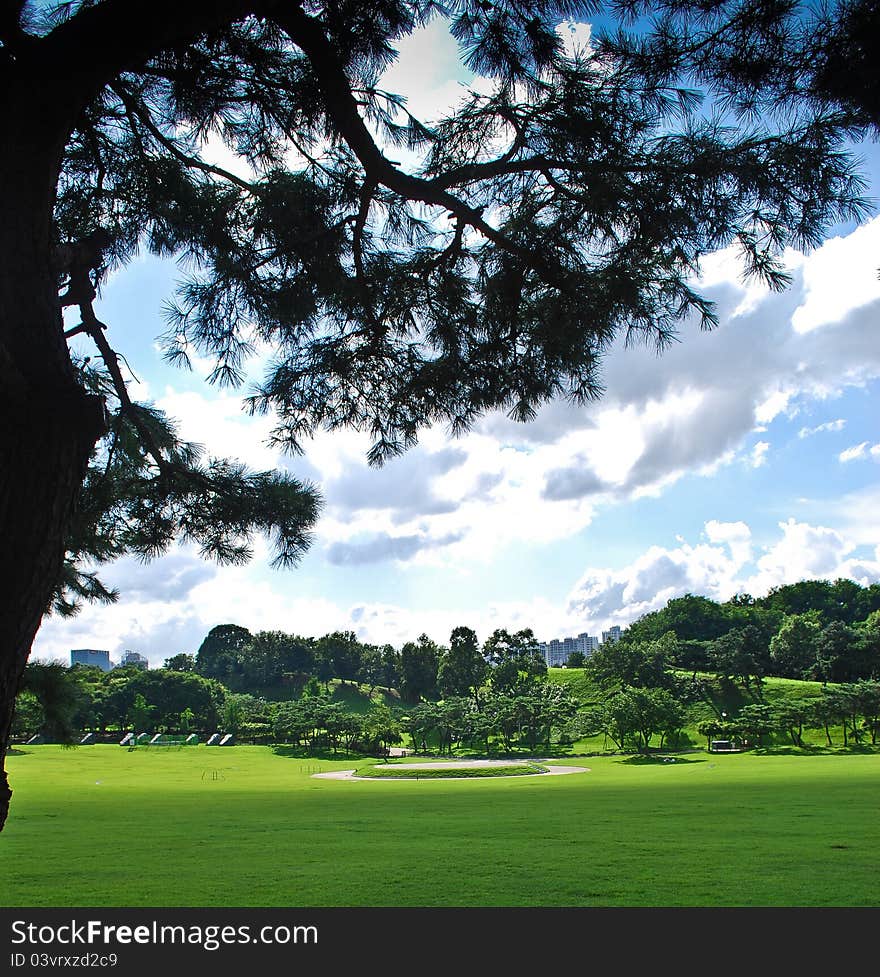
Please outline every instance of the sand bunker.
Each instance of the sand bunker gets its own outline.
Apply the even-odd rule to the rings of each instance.
[[[527,766],[529,762],[547,763],[543,760],[529,761],[480,759],[480,760],[433,761],[422,763],[393,764],[395,769],[416,771],[423,769],[450,770],[451,776],[431,779],[459,779],[478,780],[482,778],[465,777],[459,778],[454,777],[454,771],[463,768]],[[374,782],[385,781],[418,780],[418,776],[384,777],[355,777],[356,769],[311,774],[316,779],[358,780]],[[519,778],[529,776],[559,775],[589,772],[590,768],[578,766],[548,766],[544,772],[510,775]],[[499,774],[497,778],[484,778],[487,779],[500,779],[506,775]]]

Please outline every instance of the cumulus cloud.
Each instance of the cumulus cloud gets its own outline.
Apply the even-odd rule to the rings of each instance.
[[[727,599],[738,591],[736,575],[742,564],[724,546],[700,544],[695,546],[685,543],[672,550],[653,545],[631,564],[619,570],[591,568],[586,571],[569,594],[566,605],[566,615],[580,620],[595,630],[617,624],[624,626],[643,615],[664,606],[669,599],[688,593],[700,594],[716,599]]]
[[[577,464],[570,467],[553,471],[548,473],[542,493],[542,497],[549,500],[563,500],[580,498],[599,494],[608,487],[598,474],[586,467],[587,463],[586,459],[580,458]]]
[[[794,281],[789,289],[778,294],[753,281],[745,282],[733,248],[704,258],[702,286],[718,306],[722,325],[707,334],[690,322],[682,324],[680,340],[658,356],[652,348],[615,346],[604,361],[602,401],[584,408],[561,400],[545,405],[531,424],[517,424],[498,411],[482,419],[471,433],[451,444],[441,427],[424,432],[419,446],[378,470],[366,466],[367,438],[350,432],[322,433],[306,446],[305,458],[288,459],[265,445],[273,419],[246,417],[236,394],[167,391],[159,405],[183,422],[183,435],[206,444],[211,452],[241,458],[257,468],[282,467],[318,484],[327,501],[315,535],[337,559],[342,553],[366,555],[362,541],[373,534],[410,541],[396,550],[422,560],[429,551],[414,544],[417,539],[456,537],[455,558],[488,559],[504,543],[519,541],[548,543],[583,530],[603,507],[624,504],[643,495],[659,495],[686,475],[709,475],[738,458],[755,468],[766,462],[772,436],[753,444],[753,435],[810,404],[880,377],[880,355],[875,326],[880,306],[873,284],[849,291],[844,308],[831,302],[840,294],[840,274],[862,275],[865,255],[880,253],[880,219],[805,255],[788,251],[786,259]],[[440,21],[402,41],[396,80],[414,91],[435,91],[446,84],[460,52]],[[803,430],[802,437],[843,428],[843,419]],[[333,548],[337,543],[355,548],[348,551]],[[438,559],[449,547],[432,550]]]
[[[838,530],[807,524],[791,518],[777,525],[783,534],[753,562],[754,545],[750,527],[743,522],[708,521],[703,529],[710,543],[693,545],[683,541],[674,549],[652,546],[634,561],[621,569],[588,568],[568,596],[564,618],[595,632],[614,624],[625,626],[645,614],[663,607],[669,599],[693,593],[723,602],[738,593],[766,594],[771,588],[805,579],[852,578],[864,586],[880,580],[880,546],[875,546],[874,559],[856,554],[860,542]]]
[[[752,549],[752,535],[750,527],[744,521],[724,522],[710,519],[704,526],[705,534],[712,544],[722,543],[727,545],[734,563],[740,567],[751,559]]]
[[[400,523],[416,516],[454,512],[460,504],[460,499],[443,498],[436,494],[435,485],[436,479],[462,464],[468,456],[461,447],[446,447],[433,452],[419,446],[401,457],[391,461],[379,469],[368,468],[361,460],[352,459],[349,467],[336,478],[328,480],[322,487],[328,506],[349,513],[356,510],[375,509],[388,509],[394,512],[394,521]]]
[[[754,445],[750,454],[750,463],[753,468],[757,468],[763,466],[766,462],[767,456],[770,446],[768,442],[760,441]]]
[[[557,25],[556,32],[561,37],[567,55],[571,57],[587,54],[592,50],[591,38],[592,28],[589,23],[565,21]]]
[[[846,419],[835,419],[835,420],[827,422],[811,428],[803,427],[798,431],[798,437],[802,439],[818,434],[826,432],[837,432],[843,430],[846,424]]]
[[[448,21],[438,17],[426,26],[402,38],[396,43],[397,59],[382,75],[381,88],[395,92],[406,98],[408,110],[424,121],[434,120],[452,110],[465,94],[463,83],[473,81],[472,76],[463,68],[458,44],[449,32]]]
[[[551,562],[604,510],[645,494],[660,494],[686,475],[707,474],[737,459],[736,478],[754,478],[750,465],[766,459],[770,443],[782,459],[784,423],[850,388],[865,386],[880,377],[880,346],[876,338],[880,293],[873,256],[880,253],[880,218],[805,255],[786,254],[793,285],[780,294],[743,279],[731,248],[703,260],[703,289],[716,301],[722,324],[706,334],[691,322],[682,324],[680,341],[658,356],[651,347],[614,347],[603,364],[603,400],[584,409],[561,400],[545,406],[531,424],[516,424],[500,413],[490,414],[453,445],[441,427],[424,432],[420,447],[381,469],[367,468],[367,437],[346,431],[319,435],[306,446],[306,457],[290,460],[265,445],[273,419],[246,417],[237,394],[164,388],[163,378],[149,377],[149,391],[169,414],[180,419],[183,437],[205,444],[210,453],[240,458],[257,468],[283,467],[320,484],[328,501],[316,530],[315,559],[363,567],[383,561],[446,564],[452,573],[481,571],[480,589],[486,609],[468,619],[483,628],[515,620],[551,636],[559,630],[580,631],[624,623],[687,590],[723,599],[742,589],[753,592],[806,575],[853,575],[862,582],[876,577],[880,531],[880,491],[872,489],[820,503],[823,508],[780,525],[780,537],[764,547],[751,535],[748,482],[743,480],[743,521],[706,521],[704,538],[667,548],[644,539],[642,555],[625,567],[588,567],[566,601],[493,603],[491,568],[500,551],[528,545],[529,560]],[[41,633],[42,648],[129,647],[164,659],[177,629],[206,630],[223,621],[321,634],[353,621],[347,602],[292,600],[281,582],[262,580],[249,569],[197,566],[183,557],[143,570],[122,562],[112,572],[128,594],[116,608],[88,609],[71,622],[48,621]],[[402,43],[398,80],[424,102],[410,106],[428,117],[444,111],[462,95],[461,86],[438,61],[458,62],[458,47],[440,23]],[[384,628],[409,639],[415,632],[468,622],[430,609],[385,604],[363,605],[359,619],[376,641]],[[840,461],[880,458],[880,445],[865,441],[842,452]],[[843,417],[797,431],[801,439],[845,429]]]
[[[280,577],[257,581],[249,568],[232,568],[205,580],[177,598],[129,600],[110,608],[88,607],[74,620],[48,619],[39,633],[33,654],[68,661],[71,647],[107,648],[116,660],[126,648],[145,654],[155,666],[177,651],[195,651],[208,630],[220,623],[235,623],[255,631],[277,629],[314,637],[336,630],[354,630],[362,640],[399,645],[424,633],[443,643],[455,626],[468,625],[483,639],[497,628],[531,628],[540,640],[583,632],[597,634],[613,624],[625,626],[673,598],[692,592],[722,601],[742,591],[761,596],[773,587],[807,578],[852,578],[863,586],[880,581],[880,489],[873,487],[843,499],[836,514],[841,524],[836,529],[791,518],[778,524],[779,536],[758,548],[751,529],[745,521],[708,520],[704,526],[705,541],[691,543],[679,535],[675,548],[652,545],[625,567],[587,567],[564,600],[554,600],[540,593],[528,600],[487,600],[476,608],[458,609],[433,601],[403,606],[387,601],[344,603],[324,598],[291,597]],[[382,542],[373,541],[377,552],[370,552],[369,543],[349,561],[356,566],[381,551]],[[427,538],[396,545],[443,546],[447,541]]]
[[[405,561],[411,559],[420,551],[445,547],[462,539],[462,533],[451,533],[441,537],[432,537],[420,534],[397,536],[378,534],[367,540],[356,542],[337,542],[328,547],[327,558],[331,564],[348,566],[382,562],[390,560]]]
[[[864,441],[841,452],[838,457],[842,463],[869,458],[876,459],[880,459],[880,443],[869,446],[869,441]]]
[[[803,263],[804,300],[794,313],[792,324],[797,333],[806,333],[831,323],[841,322],[854,310],[877,301],[880,297],[880,282],[876,272],[877,238],[880,221],[879,217],[857,228],[849,235],[829,239]],[[835,288],[829,288],[829,283],[834,283]]]
[[[757,560],[758,572],[750,578],[748,588],[751,593],[765,593],[773,587],[803,579],[818,578],[833,578],[847,575],[841,571],[846,558],[855,548],[854,542],[835,529],[812,525],[791,518],[778,524],[783,534],[782,538]]]
[[[126,557],[112,563],[104,573],[99,570],[99,575],[110,586],[117,589],[129,599],[140,601],[175,601],[185,599],[194,588],[216,576],[218,567],[201,559],[191,550],[176,548],[159,560],[146,564],[133,557]]]
[[[864,441],[859,444],[846,449],[841,452],[838,457],[841,463],[846,463],[854,460],[866,458],[868,455],[868,442]]]

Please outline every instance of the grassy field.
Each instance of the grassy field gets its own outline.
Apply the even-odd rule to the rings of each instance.
[[[698,752],[654,763],[610,756],[580,758],[588,774],[451,781],[366,782],[314,779],[312,773],[361,766],[360,760],[318,760],[257,747],[126,750],[117,746],[25,747],[6,759],[14,792],[11,818],[0,836],[0,904],[6,907],[497,906],[878,906],[880,895],[880,755],[709,755]]]

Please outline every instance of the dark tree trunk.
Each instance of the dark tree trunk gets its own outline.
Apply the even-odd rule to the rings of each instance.
[[[6,757],[15,698],[31,646],[60,575],[70,517],[89,457],[105,426],[102,400],[86,394],[76,380],[63,334],[50,227],[60,156],[73,110],[64,118],[48,99],[33,98],[33,85],[8,87],[0,101],[8,147],[0,161],[1,212],[0,217],[0,534],[5,548],[0,588],[0,758]],[[4,768],[0,768],[0,831],[6,822],[11,794]]]

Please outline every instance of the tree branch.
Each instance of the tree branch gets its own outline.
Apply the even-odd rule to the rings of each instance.
[[[57,27],[32,47],[43,68],[49,68],[52,76],[63,78],[68,92],[74,91],[78,100],[88,101],[122,71],[138,69],[158,52],[192,42],[199,37],[251,16],[267,15],[278,4],[278,0],[188,0],[184,3],[174,0],[105,0],[95,6],[80,10],[76,15]]]
[[[273,18],[310,60],[327,103],[328,112],[338,128],[340,134],[361,162],[369,180],[379,183],[408,199],[444,208],[463,223],[472,227],[503,250],[518,257],[527,266],[538,272],[545,281],[562,289],[566,288],[565,281],[537,255],[509,238],[483,219],[481,209],[474,209],[455,196],[430,181],[401,172],[379,149],[358,111],[358,106],[339,58],[324,33],[319,22],[297,7],[285,7],[274,11]]]
[[[222,168],[186,154],[168,137],[164,135],[154,122],[147,108],[140,102],[136,100],[120,85],[112,82],[109,87],[122,101],[127,111],[136,116],[159,143],[164,147],[176,158],[185,165],[209,174],[216,175],[236,185],[250,193],[256,193],[255,185]]]

